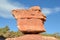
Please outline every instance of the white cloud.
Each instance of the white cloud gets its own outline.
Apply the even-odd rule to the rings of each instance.
[[[51,9],[47,8],[42,8],[42,12],[46,15],[51,13],[53,11]]]
[[[56,7],[54,10],[57,12],[60,12],[60,7]]]
[[[25,7],[21,5],[23,4],[21,4],[16,2],[16,3],[14,4],[19,5],[22,7],[15,6],[8,2],[8,0],[0,0],[0,17],[9,18],[13,18],[11,14],[11,10],[13,9],[20,8],[18,9],[22,8],[21,9]]]
[[[60,12],[60,7],[56,7],[54,8],[42,8],[42,10],[43,14],[47,15],[51,15],[49,14]]]

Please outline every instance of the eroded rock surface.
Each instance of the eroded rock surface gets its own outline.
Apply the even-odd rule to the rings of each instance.
[[[59,40],[54,37],[43,36],[36,34],[28,34],[26,35],[15,38],[9,38],[5,40]]]
[[[26,33],[36,33],[45,32],[44,25],[44,21],[46,20],[46,16],[42,14],[41,10],[39,6],[34,6],[28,9],[17,9],[12,11],[12,15],[14,16],[17,21],[17,26],[21,32]]]

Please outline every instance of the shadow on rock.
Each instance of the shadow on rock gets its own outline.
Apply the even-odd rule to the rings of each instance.
[[[0,40],[5,40],[6,38],[4,36],[0,35]]]

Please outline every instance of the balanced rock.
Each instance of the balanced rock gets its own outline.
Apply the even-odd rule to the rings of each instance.
[[[38,33],[45,32],[44,25],[44,21],[46,20],[46,16],[42,14],[41,10],[39,6],[34,6],[28,9],[20,9],[12,10],[12,14],[15,18],[17,21],[17,26],[21,32],[26,33]]]

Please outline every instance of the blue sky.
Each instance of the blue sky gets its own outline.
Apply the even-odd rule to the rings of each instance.
[[[40,6],[43,13],[44,14],[47,16],[47,19],[44,25],[47,33],[51,33],[60,32],[60,0],[0,0],[0,28],[1,28],[7,25],[9,26],[10,30],[15,31],[17,31],[18,30],[15,18],[13,17],[11,11],[14,9],[26,9],[32,6]]]

